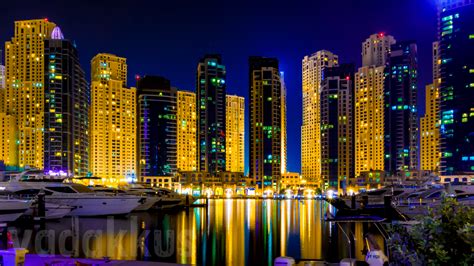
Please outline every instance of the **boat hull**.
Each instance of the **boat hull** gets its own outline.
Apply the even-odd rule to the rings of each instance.
[[[12,222],[16,220],[21,216],[29,209],[31,205],[31,201],[23,200],[18,200],[0,199],[0,222]]]
[[[125,197],[117,196],[113,197],[109,196],[95,196],[95,195],[76,197],[72,197],[68,195],[52,195],[46,197],[46,202],[61,205],[67,205],[75,208],[67,216],[106,216],[125,215],[131,212],[140,205],[139,201],[140,197]]]

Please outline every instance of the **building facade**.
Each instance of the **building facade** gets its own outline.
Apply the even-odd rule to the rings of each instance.
[[[44,98],[44,172],[50,175],[73,176],[84,176],[88,173],[89,163],[89,122],[90,88],[86,81],[84,72],[80,65],[77,49],[71,41],[64,39],[59,27],[54,27],[50,39],[46,39],[44,43],[45,49],[44,53],[45,61],[44,69],[45,75]]]
[[[310,56],[305,56],[302,61],[302,80],[303,102],[303,123],[301,129],[301,173],[303,177],[309,184],[318,185],[322,185],[321,174],[321,134],[320,125],[321,121],[320,116],[320,88],[323,70],[328,67],[338,66],[338,56],[328,51],[323,50],[315,53]]]
[[[244,172],[245,162],[245,98],[234,95],[227,95],[226,98],[226,171],[231,172]]]
[[[196,95],[194,92],[184,91],[177,91],[177,167],[177,171],[197,171],[197,149],[196,110]]]
[[[18,149],[17,138],[18,140],[17,131],[17,125],[15,117],[11,115],[4,113],[0,113],[0,161],[2,161],[7,170],[11,167],[15,167],[18,166]]]
[[[14,35],[10,40],[5,43],[5,111],[7,115],[13,116],[16,121],[18,133],[18,163],[21,168],[28,166],[43,169],[43,152],[44,136],[43,132],[44,124],[44,59],[44,40],[50,37],[52,32],[56,25],[46,19],[15,21]],[[0,145],[5,145],[5,143],[0,143]]]
[[[91,72],[92,77],[91,88],[90,131],[90,171],[95,175],[107,179],[107,182],[113,184],[129,181],[136,181],[136,160],[137,156],[136,139],[137,130],[136,117],[136,88],[126,88],[126,59],[112,54],[101,53],[95,56],[91,62],[92,67]]]
[[[281,173],[283,174],[287,172],[288,153],[287,144],[287,91],[286,84],[284,78],[284,72],[280,70],[281,84]]]
[[[197,94],[196,99],[197,114],[198,146],[198,171],[206,171],[213,175],[226,169],[226,108],[226,70],[222,62],[220,55],[207,55],[199,61],[197,68],[196,87]]]
[[[175,88],[171,88],[170,81],[165,78],[156,76],[145,76],[137,81],[137,113],[138,129],[137,133],[138,165],[138,177],[143,182],[149,177],[155,177],[172,176],[176,174],[177,170],[177,93]]]
[[[417,106],[417,79],[418,75],[417,70],[418,66],[417,57],[417,46],[415,42],[399,42],[391,45],[390,55],[387,62],[384,92],[385,102],[384,138],[385,154],[385,171],[390,174],[395,174],[400,171],[413,170],[418,168],[418,129]]]
[[[323,189],[344,190],[349,186],[355,183],[354,168],[354,148],[353,141],[354,137],[353,110],[354,77],[355,67],[351,64],[343,64],[338,67],[332,67],[324,69],[324,77],[321,83],[321,95],[320,93],[321,106],[321,175],[323,182]]]
[[[377,34],[373,34],[362,43],[362,66],[380,66],[385,65],[388,61],[390,54],[391,45],[395,44],[395,40],[393,36],[387,35],[383,33],[379,33]]]
[[[365,66],[358,69],[355,75],[355,160],[355,176],[358,177],[361,173],[375,170],[384,171],[384,74],[385,66]]]
[[[278,60],[274,58],[255,57],[249,57],[249,82],[250,108],[249,112],[250,118],[250,146],[250,168],[249,176],[253,181],[253,185],[258,185],[261,189],[268,187],[278,189],[281,173],[281,84]]]
[[[435,173],[439,172],[440,163],[439,128],[439,90],[435,84],[430,84],[426,86],[425,93],[425,115],[420,118],[420,157],[421,157],[420,164],[421,170],[427,170]]]
[[[438,29],[439,36],[440,82],[439,86],[441,123],[440,127],[441,153],[440,173],[444,176],[457,175],[474,175],[474,104],[473,100],[474,96],[474,15],[474,2],[457,0],[455,1],[440,1],[440,7]]]

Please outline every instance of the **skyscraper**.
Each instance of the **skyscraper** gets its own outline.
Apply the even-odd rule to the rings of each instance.
[[[287,90],[284,78],[284,72],[282,71],[280,72],[281,88],[281,173],[283,174],[287,172],[287,160],[288,162],[287,153]]]
[[[55,27],[50,38],[45,40],[45,49],[44,54],[45,60],[44,73],[45,71],[44,100],[44,169],[46,173],[54,175],[81,176],[87,175],[89,164],[89,122],[90,88],[86,81],[84,72],[80,66],[77,49],[71,41],[64,38],[59,27]]]
[[[355,76],[355,168],[355,176],[358,177],[362,173],[377,170],[384,170],[384,74],[385,66],[364,66],[359,69]]]
[[[90,169],[94,175],[104,178],[107,178],[109,183],[117,183],[136,179],[136,159],[137,155],[136,142],[136,88],[126,88],[126,74],[127,70],[126,59],[112,54],[100,53],[93,58],[91,62],[91,100],[90,123]]]
[[[321,104],[321,163],[323,187],[338,190],[345,190],[347,186],[354,186],[356,182],[354,177],[354,149],[353,142],[354,136],[353,121],[354,117],[353,110],[354,76],[355,68],[353,64],[343,64],[337,67],[331,67],[324,69],[324,76],[321,82],[321,92],[320,96]]]
[[[409,170],[414,170],[418,168],[418,132],[417,109],[417,79],[418,75],[417,70],[418,65],[417,60],[417,47],[415,42],[399,42],[391,45],[390,54],[387,62],[385,83],[384,87],[385,107],[384,128],[385,164],[384,162],[386,172],[392,174],[402,171]]]
[[[321,164],[320,113],[320,88],[323,70],[328,67],[338,66],[338,56],[326,50],[322,50],[315,53],[310,56],[305,56],[302,61],[302,79],[303,101],[303,123],[301,129],[301,165],[302,177],[307,180],[309,184],[317,184],[322,185],[321,174]]]
[[[244,172],[244,166],[245,162],[244,158],[245,142],[245,99],[242,97],[234,95],[227,95],[226,98],[226,171],[231,172]]]
[[[226,157],[225,153],[226,149],[226,78],[226,71],[221,59],[221,55],[207,55],[200,60],[197,67],[196,86],[197,93],[196,102],[197,111],[198,149],[198,170],[215,175],[219,172],[226,170]]]
[[[177,94],[177,169],[182,172],[193,171],[197,171],[197,147],[196,142],[197,138],[196,121],[196,95],[194,92],[184,91],[178,91]]]
[[[439,54],[441,62],[440,67],[440,109],[441,121],[440,132],[442,154],[440,168],[441,175],[445,176],[452,175],[474,175],[474,105],[473,101],[474,93],[474,1],[453,0],[451,1],[441,1],[439,16]]]
[[[138,175],[141,181],[146,181],[147,177],[172,176],[176,174],[177,168],[177,137],[176,133],[177,121],[177,96],[176,89],[170,87],[170,81],[165,78],[156,76],[145,76],[138,80],[137,89],[137,110],[138,132],[137,136],[138,150]]]
[[[430,84],[426,86],[425,95],[426,99],[425,102],[425,113],[424,117],[420,118],[420,143],[421,147],[420,151],[421,163],[421,170],[428,170],[437,173],[439,170],[440,159],[439,138],[439,88],[434,84]]]
[[[372,35],[362,43],[362,61],[363,65],[355,75],[355,156],[356,160],[355,165],[355,174],[357,178],[362,172],[384,171],[384,130],[385,121],[384,112],[385,108],[384,89],[384,71],[389,59],[392,45],[395,44],[395,40],[392,36],[381,33]]]
[[[254,56],[249,58],[249,82],[250,108],[249,112],[250,118],[250,168],[249,177],[254,180],[252,182],[262,188],[266,187],[277,188],[281,175],[281,84],[278,60],[274,58],[267,58]]]
[[[5,75],[6,79],[5,104],[5,111],[7,115],[13,116],[16,121],[18,132],[18,162],[20,167],[30,166],[43,169],[44,114],[44,40],[50,37],[52,32],[56,25],[46,19],[34,19],[36,20],[15,21],[14,37],[5,43]],[[5,143],[0,143],[0,145],[5,145]]]
[[[386,64],[389,58],[391,45],[395,44],[395,39],[392,37],[394,36],[386,35],[383,33],[376,34],[372,34],[366,41],[362,43],[362,66],[381,66]]]
[[[426,86],[425,93],[425,112],[424,116],[420,118],[420,166],[421,170],[425,170],[432,171],[439,174],[440,166],[440,160],[441,156],[440,151],[440,112],[439,108],[440,102],[439,86],[440,80],[440,70],[441,60],[439,57],[439,42],[433,42],[432,56],[433,76],[433,83]]]

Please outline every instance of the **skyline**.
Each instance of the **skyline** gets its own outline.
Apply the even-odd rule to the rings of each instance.
[[[244,96],[248,107],[248,95],[247,60],[250,55],[259,55],[279,58],[281,70],[285,72],[289,110],[298,110],[288,113],[288,171],[300,172],[300,129],[302,116],[301,83],[301,61],[305,55],[309,55],[321,49],[326,49],[338,55],[341,63],[354,63],[357,67],[361,65],[360,44],[371,34],[382,31],[393,36],[398,40],[415,40],[418,45],[420,64],[420,77],[418,85],[422,94],[423,89],[431,80],[431,43],[436,40],[436,16],[435,1],[388,1],[382,4],[372,1],[339,5],[342,1],[331,3],[314,3],[294,4],[284,12],[271,9],[280,4],[268,5],[255,2],[255,10],[243,10],[246,4],[230,4],[226,6],[217,6],[204,2],[200,10],[204,16],[195,15],[196,7],[194,3],[177,11],[168,3],[156,3],[150,6],[138,4],[126,13],[119,3],[114,5],[113,16],[108,15],[107,24],[95,16],[102,11],[106,15],[107,2],[87,9],[82,4],[69,9],[62,4],[53,5],[31,4],[32,8],[26,11],[17,4],[8,2],[6,8],[11,10],[0,20],[4,26],[0,30],[1,41],[6,41],[13,33],[13,21],[34,18],[47,17],[61,27],[66,38],[75,41],[78,47],[81,64],[86,72],[86,77],[90,77],[90,61],[94,55],[100,52],[113,53],[127,58],[129,67],[128,86],[134,86],[134,74],[163,76],[171,80],[171,85],[181,89],[194,91],[196,64],[201,57],[208,53],[222,53],[223,64],[227,67],[227,93]],[[279,18],[282,27],[264,27],[260,30],[248,30],[254,26],[273,18]],[[330,14],[335,10],[342,14],[336,19],[324,25],[320,22],[330,18]],[[395,19],[400,12],[387,12],[394,9],[396,11],[407,10],[404,22]],[[261,18],[257,14],[267,6],[270,11],[268,16]],[[342,25],[351,20],[351,27],[359,26],[357,30],[351,29],[344,31]],[[84,14],[89,14],[85,23],[74,23]],[[166,20],[181,11],[181,20]],[[245,23],[236,23],[236,16],[246,17]],[[246,171],[248,168],[248,138],[246,144]],[[156,19],[150,17],[150,9],[157,11]],[[216,23],[209,18],[208,13],[217,16]],[[420,101],[419,109],[424,110],[424,101]],[[364,13],[377,15],[371,19]],[[196,18],[200,18],[203,22],[193,23]],[[249,136],[248,125],[247,121],[246,136]],[[146,12],[141,16],[131,14],[142,14],[138,11]],[[150,29],[156,30],[156,34],[144,34],[154,32]],[[119,16],[125,16],[123,20],[118,19]],[[210,30],[203,30],[206,25]],[[262,37],[261,32],[268,33]]]

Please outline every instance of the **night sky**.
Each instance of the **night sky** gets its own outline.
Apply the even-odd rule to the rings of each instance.
[[[425,85],[431,81],[431,44],[436,38],[436,0],[361,0],[349,1],[333,0],[287,1],[280,0],[250,1],[242,0],[198,1],[161,0],[151,1],[98,1],[2,1],[0,21],[0,39],[2,43],[13,36],[14,20],[46,18],[60,26],[66,39],[75,40],[79,51],[82,66],[90,77],[90,59],[99,52],[113,53],[127,58],[129,73],[129,86],[135,86],[134,75],[150,74],[163,76],[171,80],[172,85],[180,89],[194,91],[196,66],[199,59],[206,53],[221,53],[227,69],[227,93],[244,96],[248,102],[248,56],[253,55],[276,57],[280,60],[280,69],[285,72],[288,98],[288,170],[300,172],[300,127],[302,122],[301,61],[303,57],[322,49],[327,49],[339,55],[340,63],[354,63],[361,66],[361,43],[372,33],[383,32],[394,36],[396,40],[414,40],[418,43],[419,66],[419,86],[422,97]],[[248,150],[246,146],[246,170],[248,167]]]

